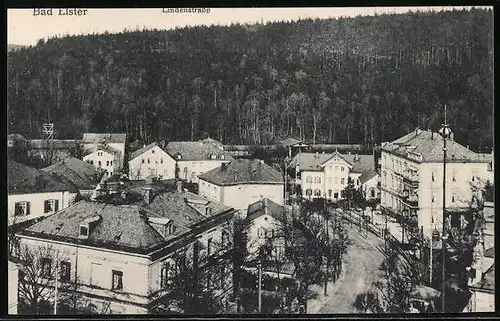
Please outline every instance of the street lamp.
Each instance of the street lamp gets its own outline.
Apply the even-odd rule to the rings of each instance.
[[[442,258],[442,311],[444,314],[445,308],[445,291],[446,287],[445,282],[445,266],[446,248],[445,244],[446,238],[446,226],[445,222],[446,216],[446,161],[447,149],[446,144],[447,140],[451,135],[451,130],[447,124],[446,113],[446,104],[444,107],[444,123],[439,131],[443,139],[443,188],[442,211],[443,211],[442,218],[442,237],[443,241],[442,248],[443,253]]]

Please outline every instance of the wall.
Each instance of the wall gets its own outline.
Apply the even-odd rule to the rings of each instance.
[[[133,180],[144,180],[151,177],[159,178],[161,175],[161,179],[175,179],[175,160],[171,156],[166,153],[159,147],[155,146],[150,150],[142,154],[129,162],[129,177]]]
[[[67,192],[34,193],[28,194],[14,194],[8,195],[8,217],[9,225],[36,218],[44,216],[53,214],[54,213],[44,213],[44,202],[47,200],[59,200],[59,210],[66,208],[73,203],[77,193],[72,193],[65,191]],[[23,216],[19,216],[14,219],[15,207],[15,202],[25,201],[30,202],[30,215]]]
[[[199,195],[205,197],[206,197],[217,202],[222,203],[222,187],[211,183],[200,179],[199,182]]]
[[[495,312],[495,293],[489,293],[478,291],[477,290],[472,292],[472,295],[469,304],[467,312]]]
[[[320,171],[307,171],[303,170],[305,171],[301,171],[301,182],[302,196],[305,198],[311,198],[324,197],[325,192],[324,189],[325,182],[324,181],[325,176],[324,172]],[[319,190],[322,194],[319,196],[315,195],[315,190]],[[311,195],[307,195],[307,191],[309,188],[311,191]],[[308,182],[308,178],[311,180]]]
[[[9,261],[8,264],[8,314],[13,315],[19,314],[18,313],[18,269],[17,265]]]
[[[222,163],[229,163],[229,160],[213,160],[191,161],[187,161],[181,160],[177,162],[179,169],[179,176],[181,179],[185,179],[189,182],[198,183],[198,178],[197,176],[201,174],[209,171],[215,168],[220,167]],[[187,171],[184,170],[185,167]]]
[[[268,214],[263,215],[258,217],[253,220],[249,228],[248,238],[248,242],[247,247],[250,253],[257,253],[260,246],[264,244],[266,240],[262,234],[259,235],[259,229],[267,229],[268,231],[275,230],[275,233],[280,230],[280,225],[278,221]],[[284,245],[284,240],[273,238],[273,244],[276,246]]]
[[[225,186],[223,187],[222,196],[222,203],[227,206],[240,210],[242,213],[246,213],[249,205],[263,198],[267,198],[282,206],[284,203],[284,184],[239,184],[241,185]]]
[[[120,167],[117,163],[117,157],[105,151],[99,150],[83,157],[83,160],[90,163],[91,160],[94,166],[97,170],[102,169],[107,171],[109,177]],[[103,153],[100,155],[99,157],[99,153]],[[98,164],[101,162],[101,165]]]
[[[380,177],[378,175],[374,176],[374,177],[362,184],[362,189],[364,193],[366,200],[368,200],[377,199],[379,195],[380,190],[379,192],[378,184]],[[371,194],[371,189],[375,191],[375,195],[373,198]]]
[[[51,246],[61,259],[71,263],[71,281],[75,281],[75,271],[76,261],[78,261],[78,267],[77,271],[79,286],[79,290],[85,293],[103,298],[114,298],[135,304],[146,304],[148,301],[147,295],[149,295],[148,273],[148,269],[150,262],[149,258],[142,256],[137,256],[123,252],[115,252],[97,248],[93,248],[66,243],[45,240],[21,236],[21,250],[24,244],[35,250],[40,247],[47,246]],[[111,290],[112,286],[112,270],[123,271],[123,291]]]

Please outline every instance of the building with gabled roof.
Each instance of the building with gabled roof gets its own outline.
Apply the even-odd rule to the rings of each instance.
[[[221,164],[230,162],[233,158],[230,154],[222,150],[213,144],[209,144],[198,141],[179,141],[175,142],[169,142],[166,146],[166,152],[176,160],[178,169],[178,178],[191,183],[198,183],[198,175],[209,171],[222,165]]]
[[[30,221],[34,221],[53,214],[59,210],[68,207],[73,201],[79,192],[76,187],[63,183],[47,173],[16,162],[8,158],[7,163],[8,222],[9,226]]]
[[[455,141],[452,133],[447,141],[446,178],[446,200],[443,200],[443,139],[441,135],[432,131],[426,131],[416,128],[415,130],[391,142],[381,144],[381,205],[384,212],[399,218],[403,226],[403,241],[407,242],[411,237],[411,233],[416,233],[422,229],[425,237],[430,237],[434,228],[441,232],[443,223],[443,202],[445,202],[446,212],[449,216],[451,226],[459,226],[464,219],[469,222],[473,221],[469,207],[473,197],[480,199],[482,196],[474,192],[472,186],[480,187],[488,179],[488,160]]]
[[[74,158],[67,158],[47,167],[46,167],[41,170],[48,173],[58,180],[66,184],[73,186],[78,189],[81,195],[86,194],[95,189],[101,178],[100,175],[92,165],[87,162]]]
[[[22,244],[34,248],[50,244],[58,251],[60,259],[69,270],[67,282],[73,282],[76,274],[78,281],[78,292],[95,305],[109,304],[109,314],[146,314],[163,304],[178,271],[183,266],[196,264],[202,270],[210,269],[209,275],[213,278],[212,282],[220,282],[217,290],[223,297],[232,286],[230,266],[224,263],[231,250],[229,227],[235,212],[232,208],[219,204],[194,194],[178,190],[154,192],[146,185],[142,191],[142,198],[138,199],[124,197],[124,203],[93,202],[82,200],[50,217],[17,234]],[[217,261],[220,265],[212,266],[212,260]]]
[[[135,180],[142,180],[150,178],[156,178],[161,180],[166,179],[175,179],[176,162],[174,158],[166,152],[155,142],[154,142],[130,154],[129,163],[129,178]]]
[[[84,133],[81,142],[86,152],[86,159],[91,160],[95,163],[99,161],[98,157],[104,156],[104,152],[114,155],[113,165],[111,167],[104,169],[110,172],[114,172],[122,170],[124,163],[126,144],[126,133]],[[107,154],[105,158],[100,161],[111,161]],[[103,153],[101,156],[97,155],[99,149]]]
[[[359,181],[361,186],[361,190],[366,200],[371,200],[380,199],[380,193],[379,186],[380,178],[379,174],[374,170],[376,169],[372,169],[365,172],[359,176]]]
[[[199,176],[199,194],[231,207],[241,210],[241,212],[244,216],[249,205],[265,197],[270,199],[279,204],[283,204],[284,200],[284,181],[283,176],[279,171],[259,160],[241,159],[237,159],[200,175]]]
[[[120,162],[122,157],[121,152],[117,149],[111,146],[103,144],[98,144],[98,145],[85,150],[83,158],[84,161],[94,166],[97,172],[102,172],[104,176],[109,177],[115,173],[120,171],[122,167]]]

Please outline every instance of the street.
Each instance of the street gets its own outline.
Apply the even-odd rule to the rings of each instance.
[[[354,305],[357,295],[367,292],[372,287],[372,283],[379,277],[379,268],[384,258],[383,254],[376,248],[382,249],[384,245],[383,240],[368,232],[366,239],[364,231],[360,235],[356,224],[351,227],[346,221],[346,225],[351,243],[345,256],[343,269],[345,269],[343,278],[339,279],[339,284],[335,287],[330,288],[334,290],[329,292],[327,297],[321,296],[321,305],[317,305],[308,311],[310,313],[331,313],[335,314],[340,313],[359,313]]]

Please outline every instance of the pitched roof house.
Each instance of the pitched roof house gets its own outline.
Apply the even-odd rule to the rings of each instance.
[[[94,167],[88,163],[75,158],[67,158],[41,170],[50,174],[58,180],[76,187],[79,191],[86,190],[91,190],[95,188],[99,182],[100,178]]]

